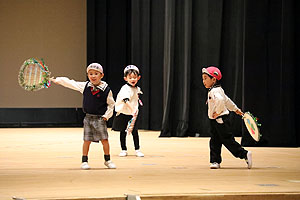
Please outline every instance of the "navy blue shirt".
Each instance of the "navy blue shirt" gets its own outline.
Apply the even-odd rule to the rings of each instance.
[[[85,87],[84,91],[83,92],[83,111],[86,113],[96,115],[104,115],[107,110],[107,106],[108,106],[107,102],[107,98],[110,91],[110,87],[108,86],[103,90],[99,89],[99,88],[95,91],[94,92],[92,87],[88,87],[88,82]]]

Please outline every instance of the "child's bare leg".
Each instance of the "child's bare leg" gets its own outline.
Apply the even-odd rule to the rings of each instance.
[[[107,167],[111,169],[115,169],[116,167],[116,166],[110,159],[110,150],[108,139],[104,139],[102,140],[101,141],[101,142],[103,146],[104,155],[105,163],[104,163]]]
[[[103,146],[104,155],[110,155],[110,149],[108,139],[103,139],[105,140],[101,140],[101,142]]]
[[[87,156],[89,151],[89,146],[90,148],[91,141],[84,141],[83,146],[82,152],[83,156]]]

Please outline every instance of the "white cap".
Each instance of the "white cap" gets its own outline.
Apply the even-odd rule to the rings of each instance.
[[[139,70],[138,67],[137,67],[134,65],[129,65],[127,66],[126,66],[124,70],[124,75],[128,70],[132,70],[130,69],[137,71],[139,74]]]
[[[103,73],[103,69],[102,66],[98,63],[91,63],[87,68],[87,74],[88,72],[88,71],[92,69],[100,72]]]

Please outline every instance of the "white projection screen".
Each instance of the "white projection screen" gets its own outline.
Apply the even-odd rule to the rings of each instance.
[[[0,34],[0,108],[60,108],[81,107],[82,101],[82,95],[78,92],[52,84],[50,88],[32,92],[25,91],[18,85],[18,73],[21,66],[26,59],[33,57],[38,59],[43,58],[46,64],[51,72],[51,76],[66,76],[72,79],[83,81],[87,80],[85,71],[86,65],[86,0],[0,0],[0,25],[1,29]]]

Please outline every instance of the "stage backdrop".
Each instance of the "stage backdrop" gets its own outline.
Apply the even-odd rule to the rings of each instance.
[[[293,0],[192,0],[188,1],[170,0],[58,0],[0,0],[0,24],[2,28],[0,35],[0,91],[1,95],[0,108],[0,127],[57,126],[67,126],[80,125],[82,119],[81,102],[82,97],[80,93],[57,86],[34,93],[25,92],[18,86],[17,73],[24,59],[31,57],[44,58],[54,76],[68,76],[77,80],[86,80],[85,69],[90,62],[100,62],[104,67],[105,75],[104,80],[109,83],[115,96],[123,84],[123,68],[129,64],[136,64],[141,70],[142,78],[139,84],[144,93],[142,99],[145,105],[141,109],[140,129],[161,130],[161,137],[209,136],[206,101],[207,92],[202,83],[201,76],[201,68],[213,65],[220,67],[224,76],[222,84],[228,96],[241,108],[245,111],[249,110],[259,117],[263,137],[261,142],[255,144],[245,131],[240,118],[232,113],[233,131],[236,136],[243,136],[242,143],[246,146],[300,146],[298,105],[299,89],[298,75],[299,71],[299,11],[299,1]]]
[[[0,25],[1,29],[0,34],[0,127],[19,127],[42,126],[76,126],[82,124],[81,119],[82,95],[78,92],[67,89],[60,86],[52,85],[49,89],[45,89],[35,92],[28,92],[21,88],[18,83],[18,73],[21,66],[26,59],[33,57],[38,59],[43,58],[51,72],[51,76],[67,76],[73,79],[85,81],[86,77],[85,71],[86,65],[86,0],[0,0]]]
[[[205,104],[207,92],[202,86],[201,79],[201,68],[213,65],[219,66],[223,74],[222,84],[229,97],[241,108],[245,111],[251,111],[258,117],[261,124],[262,139],[258,144],[253,141],[241,124],[239,117],[232,116],[234,124],[233,132],[238,134],[240,130],[244,130],[242,144],[246,146],[299,146],[299,130],[296,126],[296,121],[300,119],[296,114],[296,94],[299,84],[296,80],[299,63],[295,58],[299,51],[299,42],[296,38],[299,24],[296,20],[299,14],[294,10],[299,7],[299,2],[286,0],[278,1],[204,1],[167,1],[165,29],[167,33],[165,35],[165,61],[164,66],[168,75],[168,87],[167,100],[163,120],[161,136],[186,136],[197,132],[201,135],[206,135],[209,130]]]
[[[296,99],[299,94],[299,84],[296,80],[299,69],[299,61],[295,59],[299,53],[299,39],[295,37],[299,32],[299,5],[298,1],[288,0],[276,0],[272,1],[264,0],[192,0],[188,1],[160,0],[106,0],[102,1],[88,0],[87,9],[88,51],[87,58],[88,62],[98,61],[105,66],[106,78],[116,94],[122,85],[122,70],[128,64],[135,64],[141,69],[142,77],[140,84],[144,92],[143,98],[144,104],[141,114],[142,119],[140,128],[156,130],[162,128],[160,137],[180,137],[193,136],[197,133],[201,136],[209,136],[206,101],[207,91],[203,86],[201,78],[201,68],[213,65],[219,66],[223,74],[222,84],[228,96],[244,111],[250,111],[257,116],[262,124],[261,131],[263,135],[261,142],[255,143],[245,131],[241,118],[231,113],[235,136],[243,136],[243,146],[300,146],[299,137],[299,129],[296,125],[299,120],[297,113]]]
[[[104,0],[100,1],[94,0],[87,0],[87,59],[88,63],[98,61],[104,66],[105,80],[109,83],[115,97],[125,82],[123,78],[123,71],[126,65],[133,64],[139,67],[141,74],[141,78],[138,84],[141,88],[144,94],[140,96],[144,106],[140,108],[141,119],[139,121],[140,128],[144,129],[157,130],[161,129],[163,106],[163,61],[164,51],[163,47],[164,39],[164,9],[165,5],[164,1],[158,0]]]

